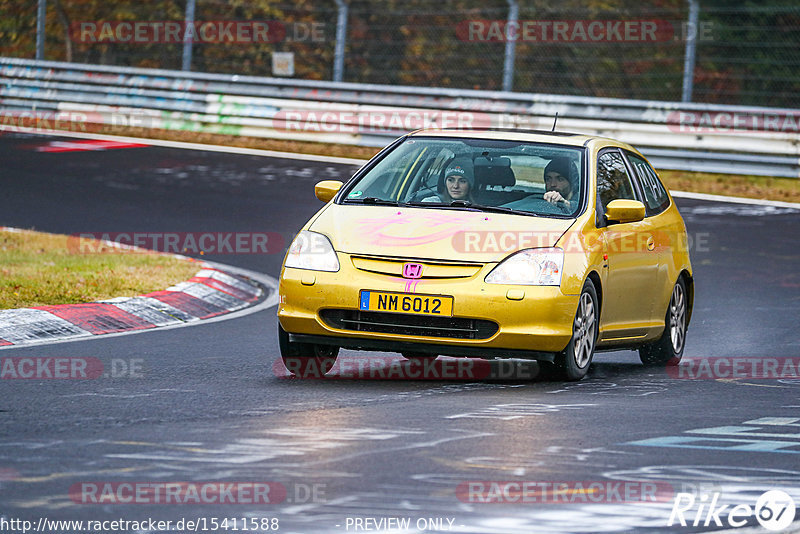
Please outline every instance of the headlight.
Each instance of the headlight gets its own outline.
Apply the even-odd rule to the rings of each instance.
[[[491,271],[485,278],[486,283],[498,284],[560,286],[564,257],[564,251],[559,248],[539,248],[523,250],[512,255],[504,260]]]
[[[289,248],[285,263],[286,267],[320,271],[337,272],[340,268],[337,256],[330,241],[325,235],[314,232],[306,231],[301,231],[295,238]]]

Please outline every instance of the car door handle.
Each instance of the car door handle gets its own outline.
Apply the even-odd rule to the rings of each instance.
[[[655,244],[653,236],[649,236],[646,242],[647,249],[652,252],[655,248]]]

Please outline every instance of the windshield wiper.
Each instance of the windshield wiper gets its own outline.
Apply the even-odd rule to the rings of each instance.
[[[455,200],[449,203],[439,202],[423,202],[419,201],[403,202],[381,199],[374,197],[366,197],[362,199],[348,199],[344,202],[351,203],[357,203],[394,206],[401,207],[447,208],[464,208],[478,211],[496,213],[506,213],[529,216],[540,217],[542,215],[526,211],[500,206],[491,206],[473,203],[469,201],[459,200]]]
[[[398,206],[401,204],[399,202],[391,200],[382,199],[375,197],[366,197],[361,199],[346,199],[345,202],[350,203],[357,203],[370,204],[381,205]]]
[[[436,202],[432,201],[427,202],[417,201],[412,201],[402,204],[407,206],[422,207],[448,207],[451,205],[437,201]]]
[[[486,212],[501,213],[508,213],[535,216],[540,216],[534,213],[521,210],[517,210],[509,207],[497,206],[490,206],[473,203],[469,201],[455,200],[451,202],[450,206],[459,207],[464,207]]]

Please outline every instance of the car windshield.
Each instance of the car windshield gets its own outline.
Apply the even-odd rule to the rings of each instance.
[[[413,205],[435,209],[474,209],[542,216],[569,217],[575,216],[580,207],[583,188],[583,148],[552,144],[483,139],[411,137],[402,142],[359,179],[348,185],[343,202],[350,203],[401,205]]]

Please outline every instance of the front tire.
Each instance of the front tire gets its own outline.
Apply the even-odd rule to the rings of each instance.
[[[334,367],[340,347],[297,342],[290,341],[288,334],[279,323],[278,328],[279,347],[284,365],[289,372],[299,378],[322,378]]]
[[[573,324],[573,333],[572,338],[564,351],[558,354],[554,362],[557,373],[561,378],[570,381],[577,381],[582,379],[587,373],[593,357],[598,334],[598,326],[599,310],[597,294],[594,285],[589,279],[585,281],[579,300],[578,307]]]
[[[640,359],[645,366],[675,366],[679,364],[684,350],[687,325],[687,295],[685,282],[681,276],[675,284],[665,318],[665,329],[660,339],[653,343],[643,346],[639,350]]]

